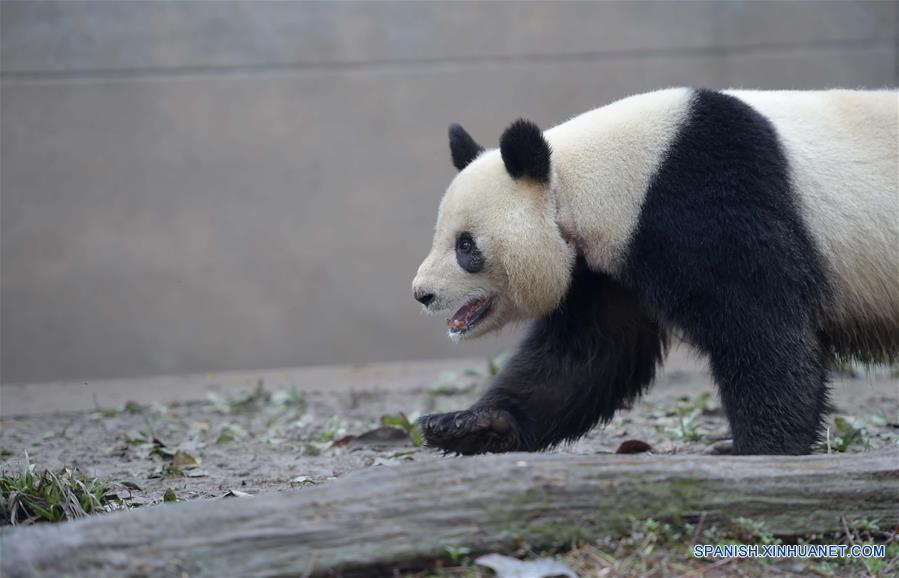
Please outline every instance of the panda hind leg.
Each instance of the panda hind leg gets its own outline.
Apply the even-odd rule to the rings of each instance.
[[[830,409],[828,397],[826,349],[813,331],[782,330],[764,336],[742,335],[729,346],[710,353],[710,363],[732,431],[734,454],[807,454],[820,439],[825,415]]]

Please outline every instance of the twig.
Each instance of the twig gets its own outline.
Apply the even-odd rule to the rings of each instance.
[[[847,539],[850,545],[855,546],[854,541],[849,529],[845,516],[846,515],[841,515],[841,522],[843,526]]]
[[[701,514],[695,530],[692,537],[691,541],[691,545],[695,545],[698,538],[703,528],[704,522],[706,517],[706,513],[704,510]]]
[[[733,562],[737,559],[735,558],[724,558],[726,559],[719,560],[705,567],[704,570],[708,570],[720,567]]]
[[[310,578],[313,573],[319,557],[318,551],[314,551],[311,556],[309,562],[308,562],[302,578]]]

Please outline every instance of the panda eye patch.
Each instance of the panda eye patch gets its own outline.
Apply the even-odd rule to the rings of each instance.
[[[455,249],[458,264],[466,271],[470,273],[476,273],[483,269],[485,260],[470,232],[463,232],[457,236]]]

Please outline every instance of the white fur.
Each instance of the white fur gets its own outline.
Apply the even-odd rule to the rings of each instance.
[[[664,160],[665,154],[687,116],[693,92],[686,88],[675,88],[632,96],[578,116],[545,132],[545,137],[552,147],[553,187],[560,210],[559,221],[583,251],[591,268],[614,273],[634,229],[651,179]]]
[[[899,194],[897,188],[899,164],[899,94],[895,91],[861,91],[839,90],[807,92],[791,91],[736,91],[727,91],[750,105],[772,122],[784,146],[790,165],[793,185],[799,195],[805,220],[826,260],[836,289],[837,307],[833,314],[837,322],[886,324],[899,328]]]

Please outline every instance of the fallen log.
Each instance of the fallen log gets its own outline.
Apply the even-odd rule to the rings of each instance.
[[[845,518],[880,520],[886,527],[899,524],[899,450],[883,450],[867,453],[794,457],[758,457],[618,455],[514,454],[447,459],[360,471],[325,485],[258,497],[170,504],[90,517],[70,523],[13,529],[2,534],[0,570],[11,578],[38,576],[234,576],[375,575],[379,572],[446,555],[446,547],[470,547],[472,552],[507,551],[524,541],[536,547],[562,544],[574,537],[587,539],[620,531],[630,518],[655,518],[722,522],[738,515],[762,522],[775,536],[839,531]]]

